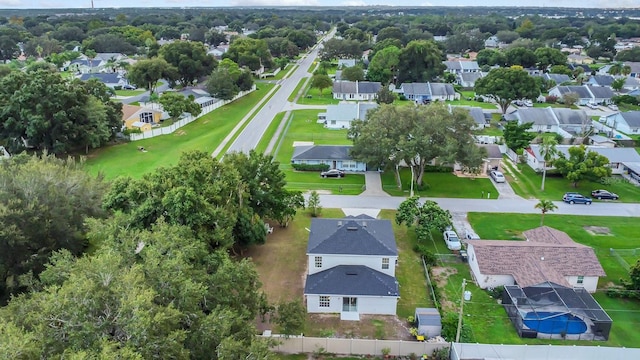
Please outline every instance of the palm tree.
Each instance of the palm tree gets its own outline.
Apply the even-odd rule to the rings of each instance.
[[[555,211],[553,210],[557,209],[557,207],[551,200],[540,200],[534,207],[541,210],[541,221],[540,226],[543,226],[544,216],[547,212]]]
[[[609,74],[612,75],[619,75],[622,71],[622,64],[620,63],[615,63],[611,65],[608,71]]]
[[[544,188],[546,176],[546,170],[550,161],[553,159],[557,151],[556,149],[557,141],[553,138],[549,137],[545,137],[540,147],[540,153],[544,161],[543,168],[543,174],[541,187],[541,191],[544,191]]]

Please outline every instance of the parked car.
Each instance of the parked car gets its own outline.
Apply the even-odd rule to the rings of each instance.
[[[618,200],[619,196],[606,190],[595,190],[591,192],[591,196],[599,200],[606,199],[614,200]]]
[[[618,109],[617,105],[613,104],[609,104],[611,105],[608,105],[609,109],[613,110],[614,111],[618,111]]]
[[[563,195],[563,201],[567,201],[567,199],[569,196],[578,195],[582,195],[576,192],[568,192]]]
[[[480,240],[480,239],[479,235],[472,230],[466,230],[465,234],[465,238],[469,240]]]
[[[460,250],[461,248],[461,243],[459,238],[456,232],[452,230],[448,230],[443,233],[443,236],[448,249],[451,250]]]
[[[134,85],[128,84],[124,84],[126,85],[123,85],[123,89],[126,90],[135,90],[138,88]]]
[[[491,178],[497,183],[504,183],[506,180],[502,172],[498,171],[491,171],[490,174]]]
[[[529,107],[533,107],[533,102],[531,100],[527,99],[528,100],[524,100],[524,102],[523,102],[525,106]]]
[[[572,193],[570,194],[565,194],[565,196],[563,196],[564,202],[566,202],[570,204],[580,203],[588,205],[591,205],[592,201],[592,199],[576,193]]]
[[[332,169],[330,170],[321,172],[320,176],[324,178],[329,177],[335,177],[340,178],[345,176],[345,172],[337,169]]]

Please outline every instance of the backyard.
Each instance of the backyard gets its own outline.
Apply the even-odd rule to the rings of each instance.
[[[325,128],[322,124],[317,123],[317,115],[322,110],[298,110],[290,112],[292,115],[280,136],[278,146],[273,153],[276,160],[280,162],[281,168],[286,174],[287,188],[304,191],[313,190],[324,190],[332,193],[353,194],[358,194],[362,192],[364,187],[364,174],[349,174],[342,178],[321,178],[318,171],[294,171],[290,164],[294,149],[293,144],[297,141],[305,141],[312,142],[317,145],[351,145],[351,141],[346,138],[347,130],[333,130]]]
[[[494,194],[491,198],[497,198],[498,192],[491,181],[488,177],[459,177],[450,172],[444,173],[426,172],[423,181],[428,185],[426,189],[420,190],[414,185],[414,194],[426,197],[469,198],[482,198],[486,198],[486,194]],[[411,172],[409,168],[401,168],[400,172],[402,185],[402,189],[398,189],[395,178],[395,171],[387,170],[382,175],[383,190],[393,196],[408,196],[410,192],[411,176]]]
[[[182,151],[197,150],[212,152],[240,121],[269,91],[275,85],[262,83],[256,91],[228,105],[222,107],[177,130],[171,134],[133,142],[128,142],[93,150],[87,158],[86,167],[90,173],[95,174],[102,173],[108,180],[121,175],[139,178],[145,173],[161,166],[167,166],[176,164]],[[145,153],[137,149],[142,146],[146,151]]]
[[[621,177],[613,177],[608,185],[601,184],[603,183],[586,180],[580,181],[577,188],[573,187],[570,181],[559,175],[548,172],[545,181],[545,191],[540,190],[541,187],[542,175],[537,173],[529,166],[525,164],[519,164],[515,167],[511,161],[502,161],[503,169],[511,187],[520,196],[526,199],[541,199],[558,201],[562,199],[563,194],[567,192],[579,192],[586,196],[590,196],[591,190],[601,189],[605,189],[618,194],[620,198],[619,202],[631,203],[640,202],[640,188],[633,185],[626,181]]]

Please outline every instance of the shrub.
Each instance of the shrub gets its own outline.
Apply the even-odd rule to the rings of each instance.
[[[406,96],[402,95],[400,95],[399,98],[399,100],[405,101],[407,100]]]
[[[114,90],[121,90],[122,88],[122,86],[120,85],[115,85],[114,88]]]
[[[549,95],[545,97],[545,102],[548,103],[557,103],[558,99],[558,97],[554,95]]]
[[[424,170],[425,172],[438,173],[449,173],[453,172],[453,167],[449,166],[433,165],[426,165]]]
[[[143,132],[138,128],[133,128],[131,129],[125,129],[123,132],[124,135],[137,134],[139,134]]]
[[[487,290],[490,296],[495,299],[500,299],[502,296],[504,290],[504,286],[497,286],[499,287],[490,288]]]
[[[416,244],[413,249],[414,251],[422,256],[427,266],[433,266],[437,264],[437,258],[435,254],[429,250],[429,247],[425,245],[421,244]]]
[[[295,170],[302,171],[325,171],[329,170],[330,166],[329,164],[291,164],[293,169]]]
[[[635,97],[628,95],[622,95],[618,96],[613,96],[612,100],[616,105],[625,104],[638,105],[640,101],[637,97]]]

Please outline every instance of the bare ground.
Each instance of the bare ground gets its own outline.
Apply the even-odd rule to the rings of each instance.
[[[450,267],[432,267],[431,271],[433,275],[433,278],[438,288],[443,289],[446,287],[448,278],[449,276],[457,273],[457,269]],[[455,308],[454,303],[442,297],[440,300],[443,310],[454,310]]]

